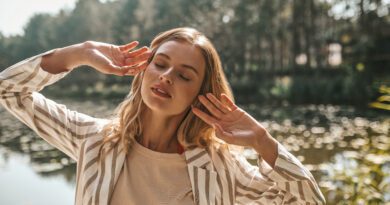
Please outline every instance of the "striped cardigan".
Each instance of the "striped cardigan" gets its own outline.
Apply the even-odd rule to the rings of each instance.
[[[98,153],[103,137],[102,128],[109,120],[94,118],[78,112],[69,110],[66,106],[46,98],[38,92],[46,86],[54,83],[64,77],[68,72],[57,74],[51,74],[40,68],[41,56],[53,52],[53,50],[23,61],[12,66],[0,73],[0,102],[11,113],[49,143],[66,154],[77,162],[76,187],[75,204],[108,204],[126,156],[121,143],[110,150],[106,147],[102,147],[103,153],[99,161]],[[278,144],[278,156],[273,170],[260,156],[258,160],[258,166],[253,166],[240,154],[225,148],[214,146],[207,148],[197,148],[185,151],[185,156],[193,193],[195,204],[215,205],[223,204],[227,205],[238,204],[324,204],[325,200],[315,180],[309,171],[292,155],[280,144]]]

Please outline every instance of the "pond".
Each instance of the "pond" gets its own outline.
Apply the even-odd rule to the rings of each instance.
[[[263,124],[276,139],[280,142],[311,170],[324,193],[329,204],[378,204],[390,202],[390,138],[389,134],[390,122],[389,113],[376,110],[367,110],[361,111],[349,106],[315,105],[274,107],[266,106],[246,105],[241,107],[251,114]],[[74,198],[76,165],[73,161],[38,137],[29,129],[0,107],[0,181],[0,204],[65,204],[73,204]],[[84,101],[64,99],[56,99],[57,102],[67,105],[69,109],[77,110],[96,117],[106,117],[110,115],[118,102],[101,101]],[[244,153],[250,162],[254,162],[255,152],[248,148]]]

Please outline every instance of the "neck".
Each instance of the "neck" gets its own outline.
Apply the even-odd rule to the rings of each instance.
[[[177,130],[184,117],[186,112],[180,115],[170,116],[162,115],[151,110],[148,108],[142,113],[141,122],[143,126],[142,135],[138,137],[137,141],[142,145],[147,148],[158,152],[169,153],[177,153],[178,142],[177,135]]]

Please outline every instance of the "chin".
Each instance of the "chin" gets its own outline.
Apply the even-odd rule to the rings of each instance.
[[[177,106],[176,106],[171,103],[167,105],[163,105],[156,103],[152,103],[149,105],[145,103],[148,109],[153,112],[161,115],[170,116],[175,116],[183,114],[188,110],[186,109],[178,109]]]

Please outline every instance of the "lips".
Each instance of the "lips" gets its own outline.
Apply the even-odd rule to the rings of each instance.
[[[171,96],[169,92],[164,87],[160,85],[156,85],[152,87],[151,90],[156,94],[162,97],[171,98]]]

